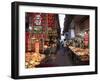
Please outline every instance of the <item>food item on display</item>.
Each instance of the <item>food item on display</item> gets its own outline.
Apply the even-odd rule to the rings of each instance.
[[[29,51],[27,54],[26,52],[25,61],[25,67],[28,68],[33,68],[37,65],[39,65],[41,61],[45,58],[45,55],[38,53],[31,52],[31,54]]]
[[[80,57],[82,61],[86,61],[89,60],[89,55],[84,55],[80,56]]]
[[[25,54],[26,58],[25,59],[26,63],[27,61],[28,63],[31,58],[31,52],[30,54],[29,52]]]
[[[26,67],[28,64],[28,62],[26,62],[25,65]]]
[[[31,64],[27,67],[29,68],[33,68],[33,66]]]
[[[87,47],[86,49],[71,47],[73,46],[69,46],[69,47],[75,54],[79,56],[82,61],[86,61],[89,60],[89,49]]]
[[[28,63],[33,64],[36,62],[34,60],[29,60],[31,61]]]

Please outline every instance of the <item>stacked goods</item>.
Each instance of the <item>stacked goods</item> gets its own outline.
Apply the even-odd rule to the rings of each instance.
[[[40,63],[45,57],[45,55],[41,54],[37,53],[39,54],[35,53],[28,53],[30,52],[26,53],[25,60],[25,67],[28,68],[35,68],[35,66],[40,64]]]
[[[75,53],[75,54],[79,56],[82,61],[90,60],[89,59],[89,49],[76,48],[71,46],[68,47]]]

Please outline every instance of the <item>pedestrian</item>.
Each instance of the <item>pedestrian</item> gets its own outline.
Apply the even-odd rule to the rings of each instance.
[[[56,54],[56,47],[54,43],[53,43],[51,47],[51,54]]]

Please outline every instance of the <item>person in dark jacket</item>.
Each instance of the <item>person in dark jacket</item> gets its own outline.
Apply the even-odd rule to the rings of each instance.
[[[53,43],[51,47],[51,54],[55,54],[56,52],[56,44]]]
[[[50,49],[51,51],[50,46],[49,46],[44,50],[44,53],[47,57],[50,53]]]

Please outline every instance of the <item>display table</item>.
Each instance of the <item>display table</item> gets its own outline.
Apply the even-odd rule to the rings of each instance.
[[[69,47],[76,55],[80,57],[81,61],[88,61],[89,59],[89,49],[85,48],[87,49],[78,48],[70,46]]]

